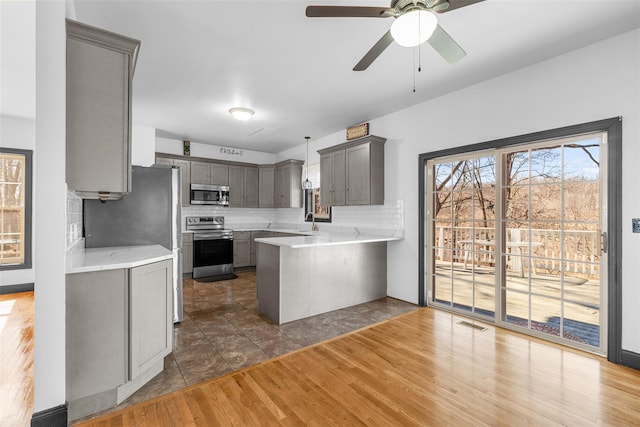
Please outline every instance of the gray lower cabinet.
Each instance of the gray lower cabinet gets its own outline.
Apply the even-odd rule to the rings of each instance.
[[[133,268],[129,270],[129,373],[128,380],[133,380],[141,375],[155,364],[163,361],[165,356],[171,353],[173,332],[172,265],[172,261],[165,261]]]
[[[182,250],[183,270],[183,274],[187,275],[191,277],[193,270],[193,233],[182,233]]]
[[[69,188],[85,198],[118,199],[131,190],[131,89],[136,60],[140,42],[136,40],[67,19],[66,74],[66,181]]]
[[[271,232],[263,231],[251,231],[250,250],[250,266],[257,266],[257,244],[254,239],[268,237]]]
[[[275,180],[275,167],[271,165],[258,167],[259,176],[258,181],[259,182],[258,197],[259,202],[258,204],[260,208],[274,208]]]
[[[184,208],[190,206],[190,186],[191,166],[191,162],[185,160],[168,158],[160,157],[156,157],[155,163],[161,165],[165,165],[176,166],[180,169],[181,192],[181,204]]]
[[[247,231],[242,231],[238,232],[234,232],[233,249],[234,247],[234,259],[233,264],[234,268],[237,267],[246,267],[251,265],[251,232]]]
[[[386,139],[375,136],[369,136],[318,151],[321,157],[321,197],[323,205],[326,201],[332,205],[375,205],[384,204],[384,144]]]
[[[71,274],[66,275],[66,388],[69,419],[74,420],[117,405],[123,401],[156,375],[163,370],[164,357],[172,351],[172,260],[166,260],[129,269],[121,269]]]

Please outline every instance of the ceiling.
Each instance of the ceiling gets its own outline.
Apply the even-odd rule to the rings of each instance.
[[[141,47],[134,79],[133,124],[157,128],[157,135],[217,145],[274,153],[303,144],[307,135],[313,140],[384,115],[622,33],[640,27],[640,0],[489,0],[438,15],[439,23],[467,52],[467,56],[453,65],[448,64],[425,43],[419,51],[423,71],[414,73],[414,58],[418,51],[393,44],[364,72],[353,72],[352,67],[388,29],[393,19],[353,18],[306,18],[305,11],[307,4],[389,6],[389,0],[229,1],[201,0],[111,1],[75,0],[77,20],[141,40]],[[256,114],[247,122],[238,122],[227,112],[232,107],[250,107]]]

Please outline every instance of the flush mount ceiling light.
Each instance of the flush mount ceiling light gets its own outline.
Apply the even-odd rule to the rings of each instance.
[[[414,10],[403,14],[395,19],[391,26],[390,31],[393,38],[399,45],[406,47],[414,47],[423,43],[429,39],[437,26],[437,18],[432,12],[425,10]]]
[[[254,111],[248,108],[237,107],[233,107],[229,111],[233,117],[240,121],[247,121],[254,113]]]

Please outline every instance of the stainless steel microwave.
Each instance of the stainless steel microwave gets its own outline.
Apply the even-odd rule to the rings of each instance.
[[[193,205],[213,205],[228,206],[229,202],[229,187],[227,186],[202,184],[191,184],[190,199],[190,203]]]

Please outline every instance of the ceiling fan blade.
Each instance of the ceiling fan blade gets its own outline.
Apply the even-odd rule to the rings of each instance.
[[[466,56],[466,53],[448,33],[438,24],[432,35],[428,40],[428,43],[450,64],[454,63]]]
[[[485,0],[446,0],[434,6],[432,10],[435,12],[442,13],[448,12],[456,9],[474,4]],[[448,7],[438,7],[439,5],[445,3],[449,3]]]
[[[362,71],[366,70],[381,53],[393,42],[393,38],[389,29],[363,57],[356,65],[353,69],[353,71]]]
[[[307,6],[306,11],[306,16],[309,17],[377,17],[384,18],[392,16],[384,13],[389,11],[393,12],[394,10],[387,7],[371,7],[349,6]]]

